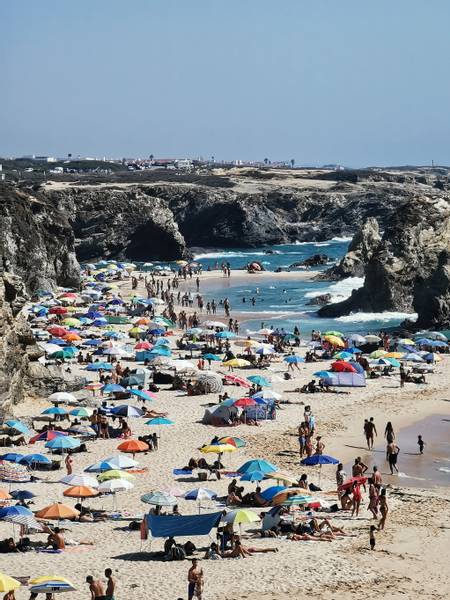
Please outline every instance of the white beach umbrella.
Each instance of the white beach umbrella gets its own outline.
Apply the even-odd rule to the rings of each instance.
[[[201,325],[203,325],[207,327],[211,327],[226,328],[226,326],[224,323],[217,321],[206,321]]]
[[[76,402],[77,400],[75,396],[69,393],[65,392],[58,392],[51,394],[47,399],[51,402]]]
[[[120,491],[124,491],[133,489],[134,485],[129,481],[121,478],[119,479],[113,479],[102,482],[98,487],[98,491],[101,493],[115,493]]]
[[[60,482],[70,486],[83,486],[95,488],[99,486],[97,479],[91,476],[82,474],[73,474],[71,475],[67,475],[60,479]]]

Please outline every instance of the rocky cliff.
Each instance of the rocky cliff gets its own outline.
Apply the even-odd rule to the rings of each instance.
[[[73,232],[64,214],[57,210],[49,201],[35,196],[33,192],[21,190],[2,184],[0,190],[0,410],[5,411],[23,397],[24,387],[31,392],[34,384],[41,385],[36,379],[30,376],[30,360],[40,356],[30,329],[22,312],[22,308],[30,295],[40,288],[50,289],[57,285],[73,287],[79,286],[79,268],[74,251],[74,239]]]
[[[365,268],[381,241],[381,237],[377,220],[373,217],[369,217],[358,230],[353,237],[346,253],[339,263],[318,276],[317,279],[324,279],[339,280],[350,277],[363,277],[365,272]]]
[[[173,214],[165,201],[154,195],[148,194],[144,187],[136,187],[123,189],[99,187],[94,189],[90,188],[71,187],[61,192],[47,192],[47,196],[67,217],[72,227],[76,242],[76,252],[79,260],[84,261],[105,258],[126,259],[144,261],[151,259],[160,260],[175,260],[188,255],[185,241],[179,231]]]
[[[419,316],[417,327],[450,327],[450,201],[447,196],[438,194],[431,196],[418,196],[402,202],[393,216],[392,221],[387,227],[381,240],[373,253],[364,270],[365,282],[362,288],[353,291],[351,297],[343,302],[325,306],[319,310],[319,315],[327,317],[335,317],[358,311],[378,312],[383,311],[392,311],[417,312]]]

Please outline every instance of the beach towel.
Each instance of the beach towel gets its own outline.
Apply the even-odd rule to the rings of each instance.
[[[173,474],[176,475],[192,475],[192,470],[177,469],[173,469]]]
[[[63,552],[64,551],[59,549],[41,548],[36,548],[36,550],[37,552],[53,554],[58,554]]]

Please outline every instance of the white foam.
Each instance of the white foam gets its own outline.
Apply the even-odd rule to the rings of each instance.
[[[330,240],[333,242],[349,242],[353,239],[352,238],[350,235],[349,237],[345,236],[341,237],[337,236],[338,237],[334,237]]]
[[[336,318],[336,320],[342,323],[357,323],[369,321],[376,321],[387,322],[393,320],[401,320],[408,319],[412,321],[417,320],[417,313],[408,313],[392,311],[387,311],[383,312],[360,312]]]
[[[342,301],[350,297],[353,290],[358,289],[364,285],[364,278],[356,277],[350,277],[330,285],[325,289],[307,292],[303,295],[307,298],[314,298],[328,293],[331,294],[331,299],[330,303],[334,303]]]
[[[450,473],[450,468],[445,467],[441,467],[436,470],[447,473]]]
[[[252,256],[266,256],[266,252],[254,252],[232,251],[228,252],[224,251],[220,252],[219,250],[215,252],[211,252],[196,254],[194,256],[194,260],[204,259],[211,258],[209,259],[220,258],[235,258],[233,257],[242,258]]]

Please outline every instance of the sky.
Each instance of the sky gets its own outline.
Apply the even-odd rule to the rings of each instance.
[[[297,165],[341,164],[351,166],[450,163],[450,2],[446,0],[269,0],[38,0],[3,0],[0,5],[0,156],[18,156],[27,154],[123,157],[212,157],[218,160],[295,160]]]

